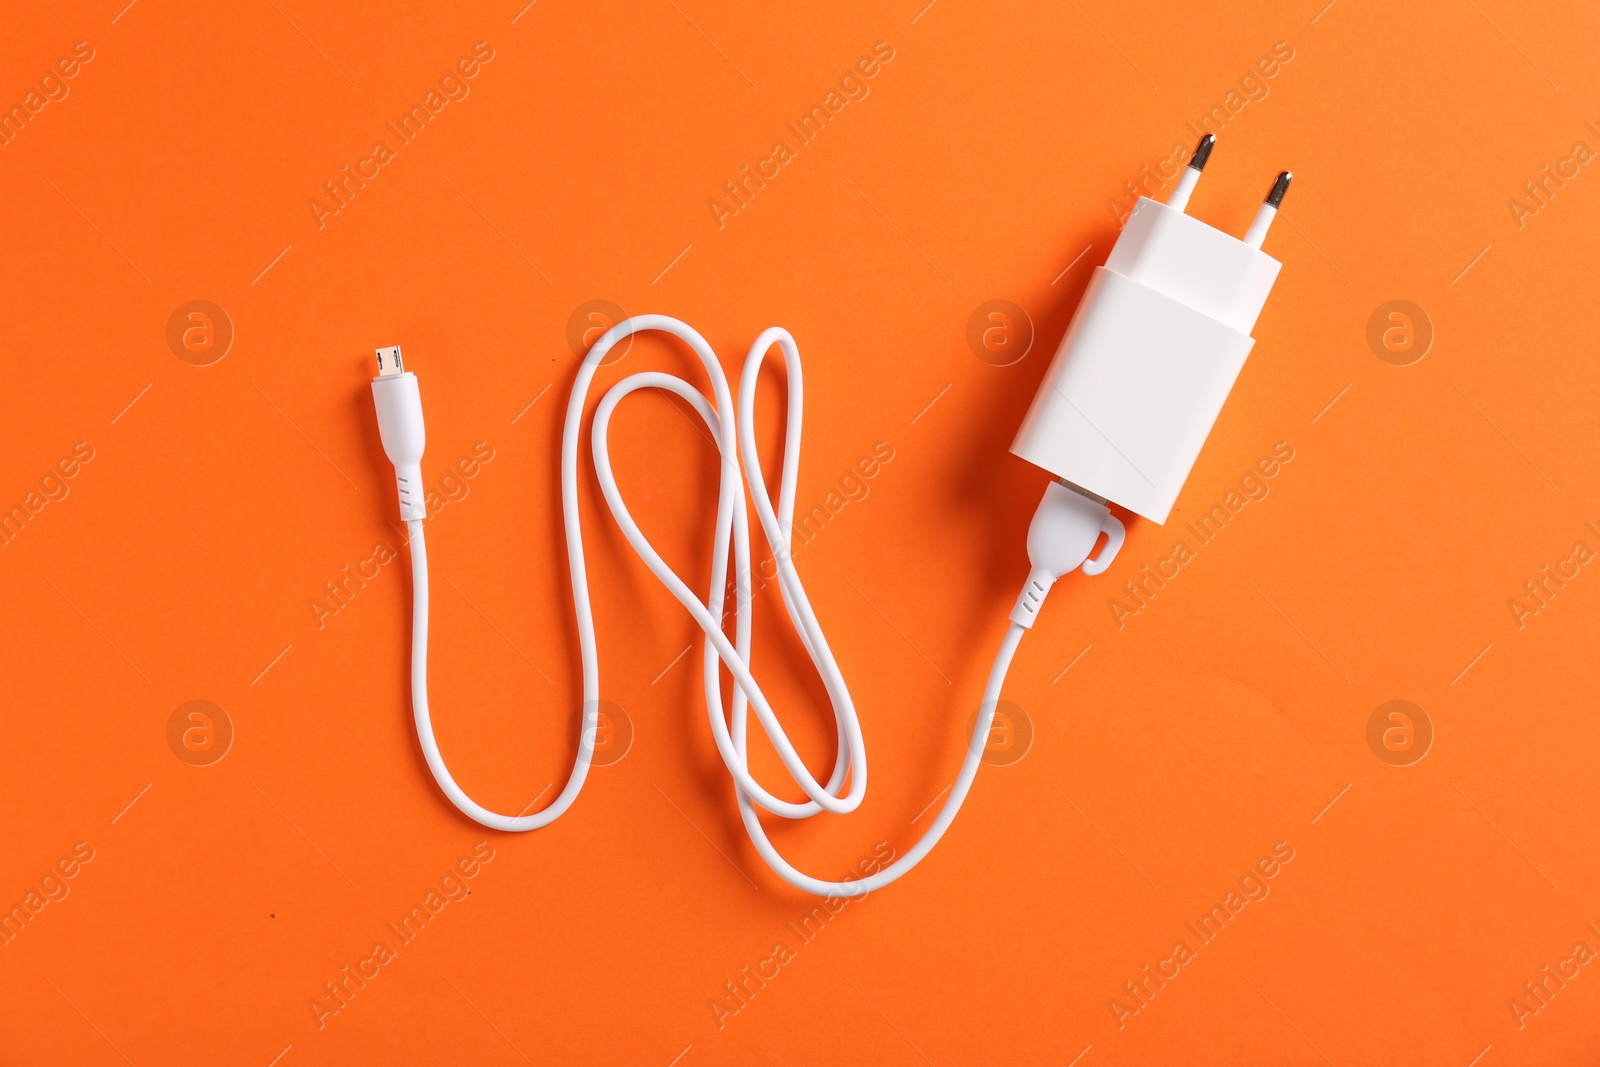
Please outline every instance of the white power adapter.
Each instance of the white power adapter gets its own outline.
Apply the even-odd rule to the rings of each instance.
[[[1280,174],[1242,241],[1185,213],[1184,209],[1215,142],[1210,134],[1203,138],[1167,204],[1141,196],[1103,267],[1098,267],[1014,441],[1012,452],[1058,476],[1030,527],[1029,548],[1034,571],[1010,618],[1028,627],[1052,580],[1081,563],[1085,574],[1103,571],[1122,544],[1123,528],[1104,506],[1109,501],[1161,524],[1166,519],[1255,341],[1250,334],[1282,265],[1259,249],[1292,177],[1287,171]],[[1083,560],[1102,530],[1108,534],[1107,546],[1091,560]]]
[[[543,809],[511,816],[476,803],[452,776],[435,739],[428,696],[429,583],[420,467],[426,438],[418,379],[404,368],[399,347],[380,349],[372,390],[382,444],[392,463],[411,556],[413,581],[412,710],[425,759],[439,787],[460,811],[484,826],[515,833],[549,825],[573,804],[587,777],[596,745],[601,689],[599,658],[579,505],[580,451],[591,385],[613,347],[636,333],[656,330],[676,338],[696,354],[712,387],[709,396],[682,378],[659,372],[633,373],[610,387],[593,413],[589,441],[600,489],[625,540],[706,635],[701,664],[708,719],[718,753],[735,782],[735,798],[752,845],[773,871],[799,890],[831,897],[855,897],[894,882],[922,860],[950,827],[975,779],[1010,663],[1053,583],[1067,572],[1104,572],[1123,544],[1126,531],[1106,505],[1112,501],[1159,522],[1165,519],[1253,343],[1249,334],[1280,267],[1258,249],[1290,180],[1283,172],[1242,242],[1182,213],[1215,139],[1205,137],[1167,205],[1141,198],[1106,265],[1098,269],[1012,449],[1055,475],[1034,514],[1026,541],[1031,569],[989,673],[965,758],[942,806],[920,839],[893,862],[862,878],[834,881],[813,877],[789,864],[769,839],[760,812],[791,820],[854,811],[866,793],[867,767],[863,732],[846,683],[795,567],[791,546],[803,410],[800,356],[794,337],[779,327],[768,328],[750,346],[736,395],[716,354],[702,336],[677,318],[648,314],[620,321],[594,342],[574,380],[561,436],[561,499],[584,693],[579,746],[566,785]],[[673,571],[634,520],[612,470],[608,437],[612,413],[624,398],[643,389],[672,393],[691,407],[721,455],[710,580],[703,600]],[[781,601],[829,697],[840,736],[830,777],[819,780],[799,754],[751,671],[752,507],[775,564]],[[756,383],[773,350],[780,352],[787,377],[786,429],[774,504],[753,431]],[[748,737],[759,727],[806,800],[779,798],[754,778],[748,762]],[[732,677],[731,706],[723,705],[723,673]]]

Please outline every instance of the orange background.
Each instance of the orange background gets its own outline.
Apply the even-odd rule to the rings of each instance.
[[[780,12],[661,0],[606,11],[558,0],[354,10],[293,0],[228,5],[117,1],[14,9],[0,51],[0,103],[16,105],[82,40],[94,56],[0,153],[0,504],[19,504],[79,441],[95,456],[0,552],[7,741],[0,749],[0,905],[19,904],[79,841],[94,855],[0,952],[0,1056],[19,1063],[994,1063],[1549,1064],[1591,1062],[1600,1050],[1600,967],[1591,962],[1522,1024],[1509,1002],[1583,942],[1600,949],[1596,687],[1600,581],[1583,568],[1520,626],[1507,601],[1583,543],[1600,549],[1592,301],[1600,179],[1583,166],[1532,215],[1507,206],[1582,141],[1600,148],[1599,14],[1584,4],[1310,2],[1180,13],[1163,4],[847,3]],[[836,878],[880,845],[904,852],[959,763],[978,692],[1025,568],[1022,537],[1045,477],[1005,450],[1090,274],[1117,235],[1113,202],[1282,40],[1294,55],[1228,123],[1190,210],[1240,234],[1279,167],[1297,180],[1265,248],[1285,264],[1251,357],[1166,528],[1139,520],[1108,575],[1063,581],[1017,658],[1006,692],[1035,733],[1021,761],[984,768],[951,833],[912,876],[844,909],[807,943],[793,929],[815,904],[768,873],[746,842],[700,703],[697,631],[616,535],[586,464],[583,482],[605,694],[637,735],[552,828],[514,837],[481,830],[447,805],[420,761],[408,703],[409,575],[368,391],[375,345],[401,343],[427,397],[430,484],[483,440],[495,455],[432,521],[434,706],[444,753],[477,799],[514,812],[567,773],[579,687],[557,495],[559,420],[575,368],[568,319],[589,300],[680,316],[705,333],[733,373],[763,326],[786,325],[803,349],[809,391],[800,502],[817,503],[881,440],[895,456],[797,559],[862,712],[873,782],[858,813],[774,828],[780,848],[808,871]],[[618,475],[641,522],[696,587],[706,581],[714,457],[681,408],[650,396],[618,415]],[[1120,628],[1107,603],[1282,440],[1295,450],[1270,487]],[[814,768],[832,761],[830,718],[770,590],[758,600],[757,668]],[[321,228],[308,204],[481,40],[494,50],[468,88]],[[707,205],[882,40],[895,52],[853,102],[720,229]],[[1227,928],[1121,1026],[1109,1002],[1158,961],[1279,841],[1295,855]],[[307,1006],[482,841],[494,859],[335,1015]],[[973,309],[996,298],[1024,307],[1037,336],[1026,359],[996,368],[966,343]],[[168,317],[195,298],[219,304],[236,334],[224,359],[196,367],[168,347]],[[1397,698],[1419,706],[1436,735],[1424,759],[1395,767],[1366,740],[1373,710]],[[191,699],[216,703],[235,734],[221,761],[196,767],[168,745],[167,720]],[[1419,304],[1435,335],[1424,358],[1383,361],[1366,341],[1369,316],[1395,298]],[[400,554],[320,627],[309,602],[382,543]],[[734,1014],[725,988],[782,942],[794,956]],[[687,353],[651,338],[601,377],[657,366],[695,375]]]

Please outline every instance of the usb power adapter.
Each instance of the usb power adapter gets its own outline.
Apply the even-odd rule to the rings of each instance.
[[[1250,334],[1282,265],[1259,249],[1291,181],[1290,172],[1280,173],[1243,240],[1215,228],[1184,211],[1214,144],[1214,135],[1204,136],[1167,204],[1141,196],[1104,265],[1097,268],[1010,450],[1061,479],[1047,490],[1028,537],[1033,571],[1011,618],[1028,627],[1049,584],[1081,563],[1086,574],[1103,572],[1123,543],[1123,526],[1105,507],[1108,501],[1159,523],[1165,521],[1255,341]],[[1085,559],[1101,531],[1109,535],[1106,547],[1092,559]]]

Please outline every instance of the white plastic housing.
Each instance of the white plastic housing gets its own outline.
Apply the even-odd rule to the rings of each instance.
[[[1027,548],[1031,567],[1029,577],[1011,613],[1011,621],[1030,629],[1044,600],[1054,582],[1067,573],[1080,568],[1087,574],[1096,575],[1107,569],[1124,543],[1125,530],[1120,520],[1110,514],[1104,503],[1053,481],[1048,485],[1030,524],[1027,540]],[[1090,553],[1103,533],[1107,539],[1100,552],[1090,558]]]
[[[402,521],[427,518],[420,463],[425,449],[425,430],[417,378],[409,371],[379,375],[371,383],[383,449],[394,467]]]
[[[1254,343],[1250,333],[1282,265],[1267,254],[1172,207],[1141,197],[1103,267],[1098,267],[1011,448],[1015,454],[1086,490],[1159,523],[1165,521]]]

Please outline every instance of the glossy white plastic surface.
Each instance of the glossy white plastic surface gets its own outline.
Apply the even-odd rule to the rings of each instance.
[[[1141,198],[1104,266],[1097,269],[1012,446],[1013,453],[1086,490],[1157,522],[1165,521],[1254,343],[1250,333],[1281,266],[1273,257],[1176,209]]]

